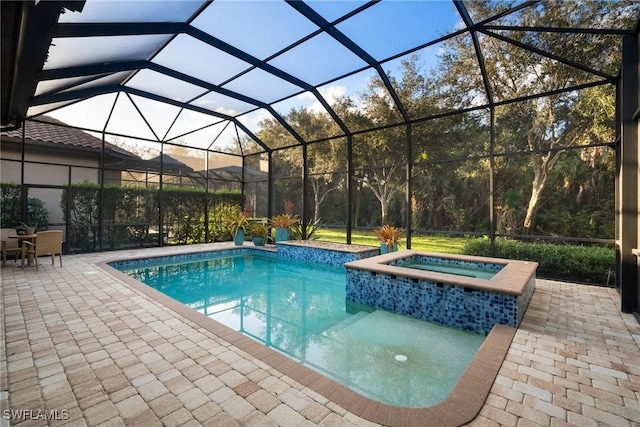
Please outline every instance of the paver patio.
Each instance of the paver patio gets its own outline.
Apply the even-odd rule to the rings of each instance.
[[[225,243],[64,256],[63,267],[50,265],[44,258],[39,269],[2,268],[0,354],[2,425],[40,426],[49,425],[153,426],[316,425],[327,426],[374,425],[288,377],[285,369],[281,372],[236,347],[225,340],[97,267],[96,263],[106,260],[179,253],[230,246]],[[542,280],[538,280],[535,294],[482,409],[472,426],[519,425],[640,426],[640,326],[633,315],[619,312],[619,293],[614,289]],[[424,426],[438,425],[438,420],[424,420]]]

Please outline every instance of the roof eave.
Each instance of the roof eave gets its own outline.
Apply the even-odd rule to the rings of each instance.
[[[25,119],[30,100],[35,92],[43,66],[46,61],[54,30],[60,14],[65,9],[79,11],[83,9],[85,0],[67,0],[49,1],[26,0],[22,1],[1,1],[2,31],[2,54],[1,109],[0,126],[18,128]]]
[[[91,147],[77,146],[63,146],[46,141],[26,138],[25,142],[28,146],[39,147],[39,148],[48,152],[64,152],[72,154],[74,153],[85,152],[99,158],[100,156],[100,151]],[[130,155],[107,148],[104,153],[106,157],[135,161],[140,160],[139,156],[132,154]],[[19,147],[22,143],[21,138],[6,135],[2,135],[0,140],[2,144],[13,144]]]

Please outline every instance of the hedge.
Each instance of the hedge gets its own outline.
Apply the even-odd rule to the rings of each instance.
[[[158,227],[159,219],[158,214],[161,205],[163,216],[163,239],[165,243],[181,244],[196,243],[204,243],[207,230],[209,234],[208,241],[228,240],[228,233],[223,226],[225,217],[243,208],[243,197],[240,192],[224,191],[207,192],[203,189],[184,187],[167,187],[162,190],[108,185],[104,187],[104,197],[101,198],[99,185],[87,182],[71,186],[63,191],[60,202],[60,206],[64,214],[64,219],[69,225],[68,245],[71,253],[97,251],[100,244],[100,216],[103,224],[102,235],[103,249],[115,249],[157,245],[160,237]]]
[[[610,247],[576,245],[570,244],[537,243],[503,239],[496,239],[494,257],[538,262],[537,276],[543,278],[607,286],[615,286],[615,250]],[[463,250],[463,254],[482,256],[490,256],[490,243],[488,239],[470,239]]]

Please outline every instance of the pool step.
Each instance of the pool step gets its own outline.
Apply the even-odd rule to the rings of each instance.
[[[361,320],[372,313],[361,311],[357,313],[332,326],[324,331],[323,335],[327,336],[336,333],[340,333],[355,323]]]

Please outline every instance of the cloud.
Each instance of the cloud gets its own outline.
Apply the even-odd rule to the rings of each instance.
[[[347,93],[347,86],[332,85],[327,87],[321,88],[319,91],[321,95],[326,101],[329,105],[333,105],[337,99],[343,96]],[[315,101],[307,107],[307,110],[315,113],[322,112],[326,112],[326,111],[320,102],[309,92],[304,92],[306,93],[300,95],[301,99],[312,99]]]
[[[301,94],[296,97],[298,100],[307,101],[311,100],[315,100],[315,97],[311,92],[307,91]]]
[[[228,109],[226,108],[220,107],[215,109],[216,112],[227,115],[233,117],[237,115],[238,113],[238,111],[232,108]]]
[[[245,125],[249,130],[255,131],[259,129],[259,123],[263,120],[267,119],[271,119],[274,117],[264,109],[260,109],[252,113],[243,115],[238,117],[239,122]]]
[[[237,110],[233,108],[226,108],[223,106],[218,106],[216,102],[205,98],[201,98],[196,100],[191,104],[193,105],[213,111],[230,116],[234,116],[238,114]]]

